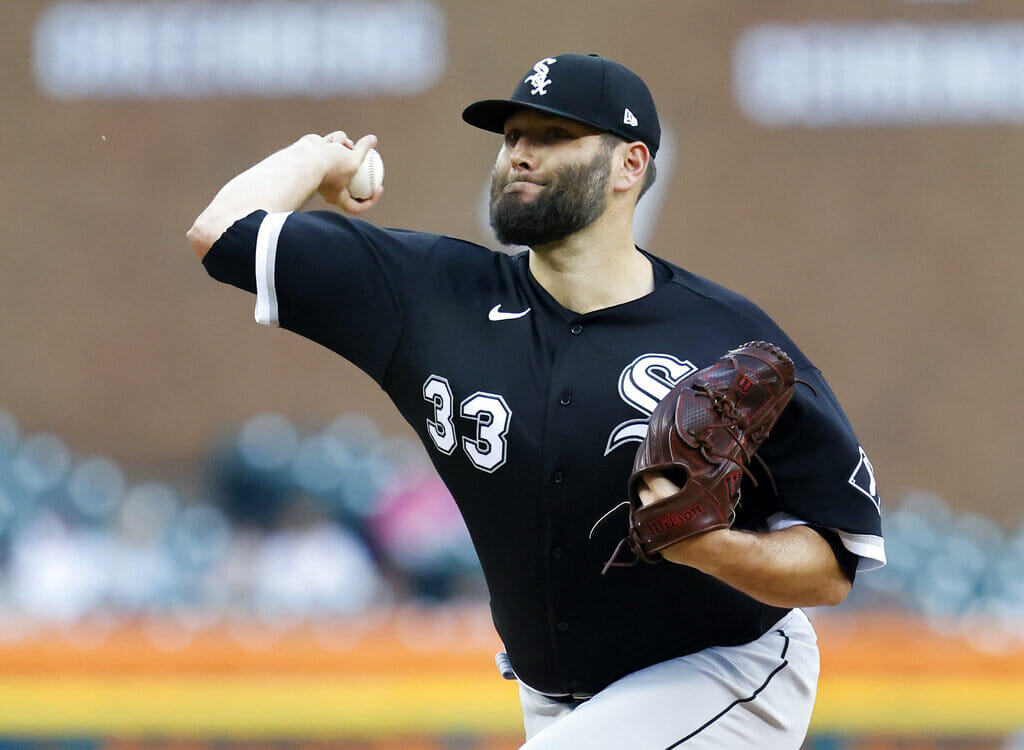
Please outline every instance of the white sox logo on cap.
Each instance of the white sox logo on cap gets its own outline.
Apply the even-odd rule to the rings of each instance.
[[[544,96],[547,92],[547,87],[551,84],[551,80],[547,77],[550,70],[549,66],[554,64],[558,61],[550,56],[537,62],[533,67],[534,73],[524,79],[524,82],[532,84],[531,94]]]

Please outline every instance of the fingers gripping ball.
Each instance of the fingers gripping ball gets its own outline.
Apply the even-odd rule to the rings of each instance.
[[[629,530],[605,568],[658,560],[660,551],[695,534],[731,526],[743,474],[751,475],[748,466],[793,395],[796,371],[790,358],[774,344],[757,341],[729,351],[714,364],[695,373],[678,383],[652,412],[645,439],[637,453],[628,486]],[[640,501],[638,489],[643,483],[644,472],[662,471],[681,487],[678,492],[645,505]],[[627,564],[614,561],[626,543],[636,558]]]
[[[354,198],[361,200],[370,198],[378,187],[382,185],[384,176],[384,165],[379,153],[374,149],[370,149],[347,187],[349,194]]]

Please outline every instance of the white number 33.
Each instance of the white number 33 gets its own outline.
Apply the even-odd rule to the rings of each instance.
[[[478,391],[462,401],[459,406],[459,416],[475,422],[475,437],[463,436],[462,448],[473,465],[481,470],[492,474],[507,461],[507,438],[512,412],[502,396]],[[432,374],[423,384],[423,398],[433,404],[433,418],[427,420],[427,432],[435,446],[443,454],[452,455],[459,443],[455,430],[454,415],[454,397],[448,379]]]

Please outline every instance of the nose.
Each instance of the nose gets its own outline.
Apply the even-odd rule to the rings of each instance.
[[[533,169],[535,165],[535,160],[533,151],[528,144],[527,139],[520,137],[514,144],[505,146],[506,156],[511,169],[518,171],[529,171]]]

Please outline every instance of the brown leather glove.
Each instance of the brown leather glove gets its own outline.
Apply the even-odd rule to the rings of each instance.
[[[790,357],[775,345],[756,340],[728,352],[714,364],[695,373],[678,383],[652,412],[645,439],[637,453],[628,486],[629,508],[629,531],[605,567],[634,565],[637,561],[657,562],[661,550],[693,535],[730,526],[740,497],[740,486],[744,473],[753,478],[748,466],[793,395],[796,371]],[[659,470],[679,486],[681,491],[643,506],[637,493],[644,471]],[[626,543],[637,559],[623,563],[614,561]]]

